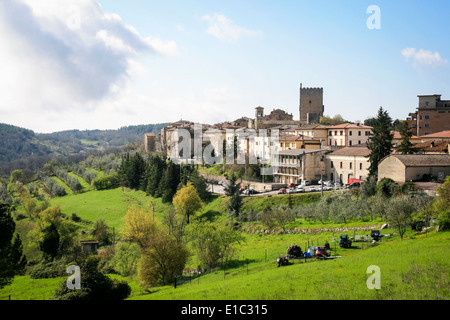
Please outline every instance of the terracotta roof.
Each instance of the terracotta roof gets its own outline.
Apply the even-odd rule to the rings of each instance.
[[[330,155],[335,156],[333,155],[342,156],[357,156],[364,157],[369,155],[371,151],[366,147],[346,147],[336,150],[329,154]]]
[[[393,134],[393,139],[402,139],[402,137],[399,131],[391,131],[391,134]],[[414,135],[412,135],[410,139],[421,139],[418,136]]]
[[[443,131],[426,135],[420,137],[423,138],[449,138],[450,140],[450,130],[446,130],[448,131]]]
[[[423,154],[417,155],[418,154],[407,155],[401,155],[395,154],[397,155],[391,155],[386,157],[385,159],[391,156],[395,157],[401,161],[405,166],[413,167],[432,166],[450,166],[450,154],[437,154],[439,155],[431,154]]]
[[[329,126],[326,128],[331,129],[343,129],[347,128],[348,129],[355,128],[368,129],[372,129],[372,127],[371,126],[367,126],[362,124],[356,125],[358,124],[346,123],[345,124],[341,124],[333,126]]]
[[[447,151],[448,149],[449,141],[440,141],[428,140],[430,141],[425,141],[412,146],[412,148],[417,150],[417,151],[421,150],[428,151]]]

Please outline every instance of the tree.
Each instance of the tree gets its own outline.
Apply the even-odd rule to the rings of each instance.
[[[387,207],[386,211],[386,215],[387,221],[395,227],[399,233],[402,239],[412,219],[413,213],[417,210],[414,204],[408,197],[400,197],[396,198],[391,198]]]
[[[186,216],[184,215],[177,214],[176,210],[174,209],[170,209],[163,217],[163,224],[167,227],[169,235],[171,235],[177,242],[182,243],[187,223],[186,220]]]
[[[239,192],[240,188],[240,184],[237,182],[238,178],[238,176],[234,173],[232,173],[231,176],[228,177],[228,186],[224,188],[225,194],[230,197],[231,197],[237,192]]]
[[[242,196],[240,194],[239,190],[236,190],[229,200],[227,207],[230,215],[236,218],[238,218],[242,210],[243,204]]]
[[[29,232],[30,237],[37,243],[38,243],[40,248],[44,255],[44,259],[48,260],[52,260],[61,254],[64,254],[74,247],[74,240],[77,234],[77,227],[73,224],[63,218],[59,206],[50,207],[41,212],[38,219],[36,219],[36,223],[37,227]]]
[[[227,196],[230,197],[227,207],[228,207],[228,210],[231,215],[237,218],[240,214],[242,209],[242,198],[240,194],[240,183],[237,182],[238,178],[238,176],[234,173],[229,177],[228,181],[228,185],[224,190]]]
[[[381,160],[386,156],[390,154],[392,149],[392,145],[393,133],[391,133],[392,120],[387,111],[380,107],[378,112],[377,117],[372,129],[373,133],[369,138],[367,144],[367,148],[371,151],[368,157],[370,163],[369,172],[369,176],[378,176],[378,165]]]
[[[174,164],[172,161],[169,161],[162,175],[159,186],[159,194],[161,194],[162,200],[163,203],[167,203],[172,202],[173,198],[177,191],[177,189],[180,184],[180,172],[179,174],[180,169],[179,165]]]
[[[175,277],[181,274],[185,266],[189,256],[189,252],[185,244],[177,242],[174,238],[170,236],[164,231],[158,231],[149,247],[143,252],[139,268],[139,280],[142,286],[146,288],[162,285],[166,285],[172,283]]]
[[[437,193],[438,195],[433,205],[433,209],[436,216],[436,224],[440,226],[440,228],[444,229],[448,229],[450,226],[450,176],[447,176],[445,181],[441,186],[437,188]]]
[[[398,186],[396,182],[390,178],[385,177],[380,180],[377,184],[377,193],[384,197],[389,198],[393,196],[396,192],[398,188]]]
[[[140,245],[141,248],[145,248],[150,244],[152,236],[154,235],[156,229],[156,225],[151,216],[146,212],[142,209],[139,209],[135,206],[131,206],[128,210],[126,214],[123,219],[124,223],[121,233],[124,239],[125,240],[134,242]]]
[[[190,225],[189,236],[193,247],[203,267],[210,268],[215,267],[219,261],[226,262],[233,256],[236,251],[234,245],[244,240],[241,234],[231,228],[232,227],[219,225],[206,221],[196,221]]]
[[[91,256],[82,262],[80,267],[81,275],[81,288],[72,290],[67,287],[67,280],[63,280],[60,285],[59,289],[56,290],[53,298],[56,300],[85,300],[83,301],[92,300],[122,300],[127,298],[131,294],[131,289],[127,282],[110,279],[108,276],[99,271],[99,257]]]
[[[177,212],[182,215],[186,217],[188,224],[189,222],[191,214],[192,216],[196,212],[202,208],[203,204],[195,188],[189,181],[187,185],[178,190],[176,194],[173,199],[173,204]]]
[[[101,245],[105,245],[110,244],[110,234],[109,227],[108,227],[103,219],[101,219],[96,221],[91,232],[91,233],[94,237],[99,243]]]
[[[327,115],[323,116],[320,120],[320,124],[325,125],[337,125],[342,124],[348,122],[339,114],[338,114],[333,117],[331,117]]]
[[[404,123],[403,121],[399,126],[399,132],[402,138],[402,140],[398,148],[397,149],[400,153],[405,154],[412,154],[416,151],[412,148],[413,145],[410,140],[413,134],[412,133],[409,129],[408,124],[405,120]]]
[[[189,182],[191,182],[194,186],[199,196],[202,200],[202,201],[206,201],[210,199],[211,195],[211,194],[208,190],[208,186],[205,179],[199,174],[198,170],[194,168],[190,173],[189,178]]]
[[[13,218],[11,215],[9,205],[0,203],[0,289],[12,282],[14,276],[19,275],[24,272],[27,262],[26,258],[23,254],[22,242],[19,235],[15,234],[15,223]]]

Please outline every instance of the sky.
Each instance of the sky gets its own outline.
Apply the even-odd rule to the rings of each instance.
[[[333,116],[339,114],[349,121],[361,121],[374,116],[381,105],[393,119],[404,119],[417,108],[419,94],[441,94],[443,100],[450,100],[450,25],[448,21],[450,6],[449,1],[383,0],[338,1],[198,0],[169,0],[161,1],[137,0],[0,0],[0,123],[7,123],[45,133],[67,130],[116,129],[124,126],[157,123],[175,122],[181,119],[208,124],[234,120],[243,116],[254,117],[254,108],[263,106],[266,113],[278,108],[293,114],[295,120],[299,120],[299,87],[322,87],[324,92],[325,115]]]

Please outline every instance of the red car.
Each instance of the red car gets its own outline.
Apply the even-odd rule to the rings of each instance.
[[[281,188],[280,190],[279,188],[278,194],[285,194],[286,193],[286,189],[285,188]]]
[[[295,183],[291,183],[286,187],[289,188],[294,188],[296,186]]]

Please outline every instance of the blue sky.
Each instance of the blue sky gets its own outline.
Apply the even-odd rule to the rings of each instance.
[[[29,128],[39,132],[50,132],[69,129],[113,129],[126,125],[177,121],[181,118],[197,122],[214,123],[246,116],[253,117],[255,107],[262,106],[269,112],[279,107],[298,118],[299,85],[324,88],[325,115],[339,114],[351,121],[363,120],[375,115],[381,105],[395,118],[404,119],[417,108],[417,94],[442,94],[442,98],[450,100],[450,45],[448,41],[450,4],[446,1],[258,1],[249,0],[229,1],[59,0],[5,0],[0,5],[0,47],[5,48],[0,54],[0,91],[0,121]],[[379,29],[368,29],[367,20],[373,18],[374,11],[366,12],[371,4],[379,7]]]

